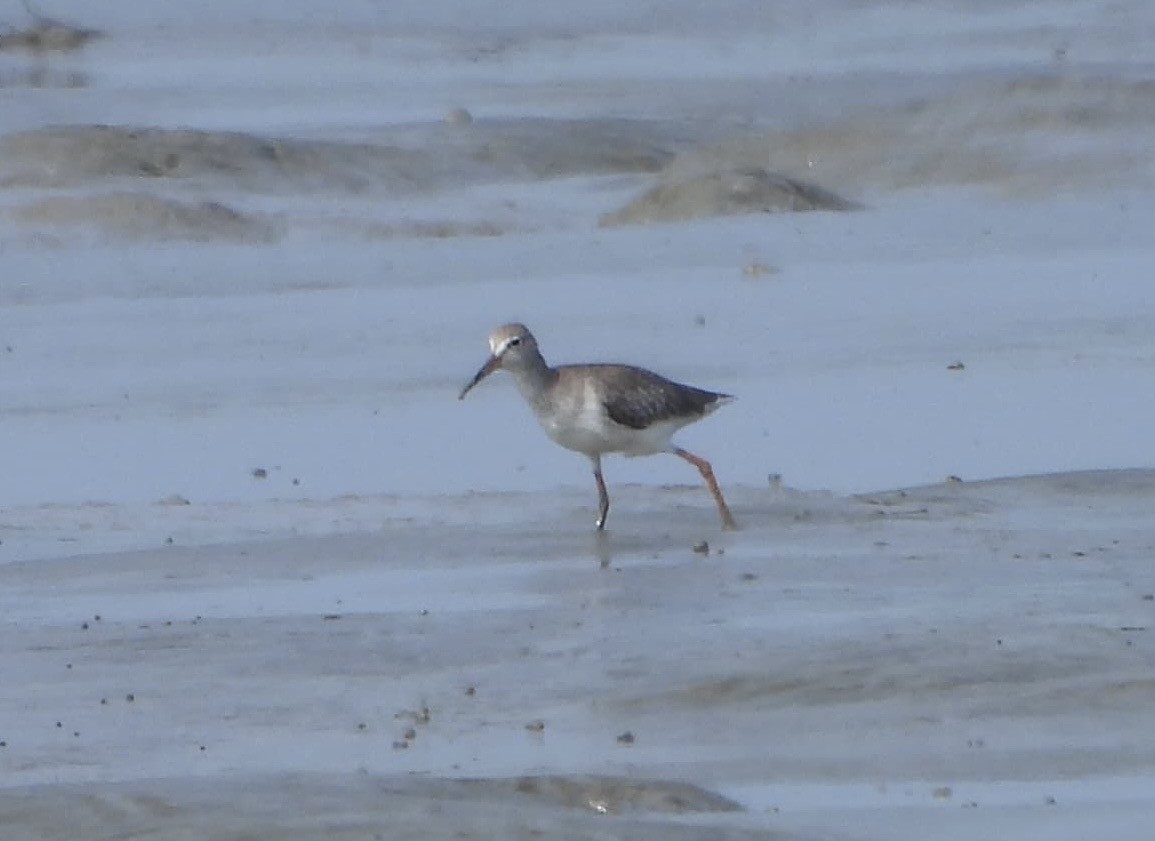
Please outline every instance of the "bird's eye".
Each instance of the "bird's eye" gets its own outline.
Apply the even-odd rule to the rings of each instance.
[[[507,343],[507,347],[515,347],[521,344],[521,337],[512,337]]]

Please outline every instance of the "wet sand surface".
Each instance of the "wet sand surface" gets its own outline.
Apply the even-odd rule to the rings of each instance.
[[[339,837],[576,837],[828,837],[960,837],[1024,820],[1058,838],[1077,838],[1099,812],[1137,816],[1131,838],[1142,838],[1137,815],[1150,815],[1155,705],[1153,472],[1106,471],[936,486],[850,498],[780,489],[736,491],[732,503],[743,530],[722,536],[697,489],[626,487],[616,527],[602,538],[582,529],[509,523],[519,497],[448,499],[438,522],[387,522],[379,533],[80,556],[0,566],[4,626],[0,670],[21,677],[0,691],[5,789],[0,791],[0,816],[16,837],[273,838]],[[555,516],[574,522],[587,499],[562,493]]]

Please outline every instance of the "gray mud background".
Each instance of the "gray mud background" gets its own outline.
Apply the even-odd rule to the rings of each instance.
[[[591,535],[585,466],[548,467],[466,494],[485,465],[465,430],[522,467],[536,456],[507,445],[531,429],[508,393],[448,422],[460,359],[482,346],[476,323],[499,304],[550,313],[569,348],[615,329],[649,354],[681,353],[680,370],[743,394],[744,430],[723,457],[767,470],[804,435],[863,449],[920,394],[962,407],[938,440],[975,438],[958,471],[1008,436],[1024,449],[1074,415],[1091,421],[1072,438],[1095,451],[1113,431],[1149,423],[1150,311],[1120,276],[1149,272],[1148,196],[1155,174],[1155,28],[1146,2],[700,2],[555,4],[422,2],[262,4],[274,22],[225,1],[56,3],[0,11],[0,169],[0,422],[29,450],[6,449],[0,531],[0,841],[384,841],[394,839],[734,839],[1151,841],[1155,828],[1155,472],[1136,468],[959,483],[851,497],[722,480],[742,531],[722,536],[700,487],[615,484],[611,533]],[[1003,284],[1056,307],[965,301],[972,273],[1060,265],[1068,275]],[[348,457],[393,447],[408,472],[358,495]],[[288,467],[253,478],[265,430],[279,434]],[[771,417],[808,412],[798,437],[771,438]],[[960,277],[951,290],[922,283],[921,260]],[[1148,465],[1129,443],[1090,467]],[[974,389],[942,398],[965,353]],[[837,371],[825,391],[782,388]]]

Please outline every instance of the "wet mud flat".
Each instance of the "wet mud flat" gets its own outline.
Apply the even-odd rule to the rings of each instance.
[[[0,667],[22,677],[0,692],[2,823],[21,838],[394,838],[398,837],[725,838],[915,838],[921,833],[1006,832],[1025,821],[1065,837],[1110,813],[1124,839],[1146,827],[1155,765],[1154,527],[1155,473],[1133,469],[942,485],[851,497],[778,489],[734,488],[732,503],[743,530],[723,536],[685,488],[628,488],[631,506],[604,539],[510,518],[508,496],[439,501],[436,529],[389,521],[376,533],[181,547],[12,563],[0,567],[5,622]],[[585,500],[574,492],[541,508],[541,521]]]

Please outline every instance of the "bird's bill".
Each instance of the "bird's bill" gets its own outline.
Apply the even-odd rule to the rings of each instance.
[[[497,356],[491,356],[479,370],[473,378],[463,389],[459,395],[459,400],[463,399],[470,390],[481,381],[496,370],[501,367],[501,358]]]

